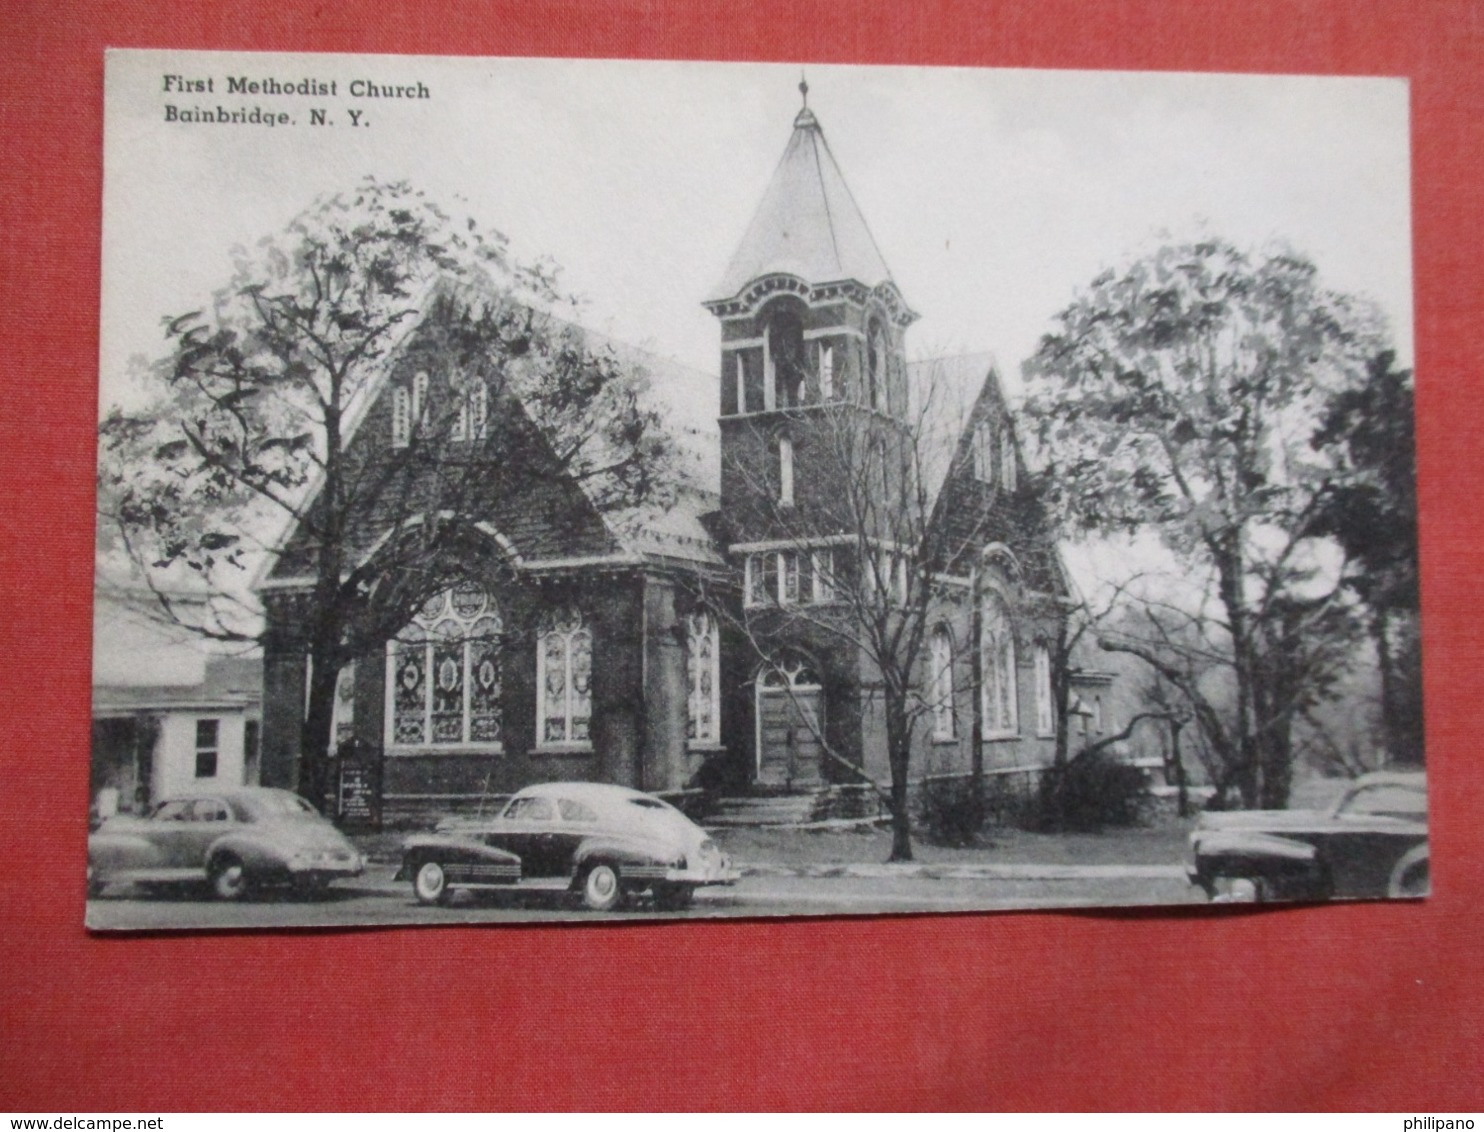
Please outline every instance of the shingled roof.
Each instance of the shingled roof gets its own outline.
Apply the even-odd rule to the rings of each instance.
[[[768,274],[788,273],[812,284],[854,280],[870,288],[891,280],[891,274],[826,142],[823,129],[806,105],[795,118],[793,133],[752,220],[720,283],[714,288],[709,302],[733,298],[750,282]]]

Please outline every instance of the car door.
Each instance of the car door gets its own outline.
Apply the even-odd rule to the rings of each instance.
[[[550,848],[551,859],[548,867],[553,871],[548,875],[573,875],[576,855],[583,842],[597,832],[599,824],[599,815],[593,808],[585,803],[573,798],[559,797],[557,801],[558,820]]]
[[[177,799],[164,802],[151,814],[147,838],[154,851],[154,859],[147,863],[149,867],[176,869],[187,868],[199,865],[194,853],[194,835],[198,835],[192,813],[194,801],[190,799]]]
[[[551,875],[549,861],[551,839],[557,811],[553,800],[547,797],[526,795],[513,799],[502,816],[485,836],[485,843],[516,854],[521,859],[521,879],[532,879]]]

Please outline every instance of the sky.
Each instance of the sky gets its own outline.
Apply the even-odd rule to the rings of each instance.
[[[516,256],[554,260],[568,290],[583,296],[585,325],[713,375],[718,370],[718,323],[700,304],[718,284],[790,136],[804,74],[811,108],[904,298],[922,316],[907,334],[910,357],[992,352],[1013,395],[1022,364],[1055,317],[1093,277],[1171,239],[1217,235],[1254,250],[1279,242],[1312,258],[1327,286],[1372,298],[1388,320],[1401,365],[1412,364],[1408,93],[1404,79],[662,62],[112,51],[107,59],[100,410],[135,399],[125,379],[130,359],[163,354],[162,318],[200,308],[230,276],[231,249],[279,232],[319,197],[352,187],[365,175],[408,180],[445,206],[509,236]],[[663,390],[682,419],[710,419],[717,397],[713,379]],[[171,111],[257,110],[293,119],[277,126],[168,121]],[[335,85],[334,96],[229,93],[228,77]],[[351,83],[427,88],[428,98],[353,98]],[[321,109],[333,125],[310,125],[310,110]],[[178,89],[209,78],[211,91]]]
[[[1407,84],[1397,79],[563,60],[111,52],[107,72],[102,403],[114,402],[128,357],[161,353],[161,317],[197,308],[229,275],[229,249],[278,231],[319,196],[352,186],[365,174],[413,181],[438,201],[506,234],[526,258],[549,257],[563,268],[566,287],[587,299],[582,321],[615,337],[715,373],[718,324],[700,305],[719,281],[790,135],[804,72],[811,107],[907,302],[922,316],[907,337],[912,356],[992,351],[1011,384],[1051,320],[1096,274],[1170,238],[1217,234],[1252,249],[1279,241],[1313,258],[1328,286],[1372,297],[1387,316],[1402,363],[1412,360]],[[294,116],[292,127],[166,122],[165,106],[265,109]],[[337,97],[224,95],[227,76],[337,82]],[[424,83],[429,99],[349,98],[354,79],[385,85]],[[166,74],[214,79],[213,94],[165,93]],[[335,126],[308,126],[309,108],[325,108]],[[709,414],[714,390],[695,391]],[[370,124],[351,127],[350,109]]]

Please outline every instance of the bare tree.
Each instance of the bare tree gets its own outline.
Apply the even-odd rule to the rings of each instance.
[[[845,655],[859,658],[863,710],[879,710],[886,741],[889,782],[874,782],[855,760],[832,746],[824,728],[805,714],[825,757],[846,773],[874,786],[889,807],[893,826],[891,860],[912,859],[909,793],[914,738],[926,718],[948,710],[978,684],[977,646],[970,650],[976,664],[953,666],[947,679],[933,679],[925,670],[927,636],[945,603],[976,598],[944,573],[951,564],[975,557],[989,535],[991,516],[987,511],[944,522],[939,489],[971,456],[965,427],[971,416],[942,373],[928,369],[906,413],[880,414],[850,400],[793,400],[782,419],[754,426],[743,451],[771,453],[766,460],[737,460],[729,471],[743,481],[758,513],[745,517],[751,529],[769,529],[774,550],[754,557],[747,570],[743,608],[734,618],[760,661],[769,663],[786,644],[810,637],[840,647]],[[977,723],[973,745],[975,769],[981,769]]]

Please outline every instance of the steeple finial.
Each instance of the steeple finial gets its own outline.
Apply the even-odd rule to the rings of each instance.
[[[808,98],[809,86],[801,69],[801,77],[798,87],[803,100],[803,105],[796,117],[794,123],[795,128],[813,127],[817,126],[817,121],[808,106]]]

